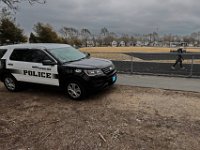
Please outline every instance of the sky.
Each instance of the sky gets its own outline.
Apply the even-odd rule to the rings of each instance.
[[[122,34],[123,33],[131,35],[132,34],[146,34],[154,32],[158,32],[160,34],[174,34],[183,35],[192,33],[200,31],[200,0],[47,0],[47,3],[43,5],[37,4],[31,6],[25,2],[19,5],[19,9],[16,15],[17,22],[24,29],[26,33],[30,33],[34,25],[38,22],[49,23],[57,30],[65,26],[68,27],[73,27],[78,29],[87,28],[92,32],[96,34],[100,32],[101,28],[106,27],[110,32],[114,32],[118,34]]]

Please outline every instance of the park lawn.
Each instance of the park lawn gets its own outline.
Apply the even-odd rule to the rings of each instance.
[[[154,47],[87,47],[79,49],[84,52],[88,52],[90,53],[92,57],[102,58],[106,59],[122,61],[129,61],[146,62],[151,62],[168,63],[174,63],[175,60],[151,60],[147,61],[134,57],[132,57],[124,53],[138,52],[155,53],[159,53],[163,52],[166,53],[171,51],[169,50],[175,50],[174,48],[172,49],[172,48]],[[186,51],[189,52],[200,52],[200,48],[187,48]],[[191,64],[191,60],[185,60],[184,63],[187,64]],[[195,65],[196,64],[200,64],[200,61],[198,60],[194,60]]]
[[[173,48],[157,47],[88,47],[84,48],[79,49],[82,51],[91,53],[96,52],[102,52],[119,53],[136,52],[145,52],[149,53],[164,52],[171,52],[169,51]],[[187,52],[200,52],[200,49],[198,48],[186,48]]]

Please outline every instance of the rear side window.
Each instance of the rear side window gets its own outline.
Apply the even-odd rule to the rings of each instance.
[[[14,50],[10,57],[10,60],[19,61],[25,61],[27,53],[28,50],[24,49],[23,50],[21,49],[19,50]]]
[[[0,49],[0,59],[3,57],[7,50],[3,49]]]
[[[18,61],[29,62],[41,63],[44,60],[51,60],[47,54],[40,50],[36,50],[22,49],[16,49],[18,50],[14,50],[10,58],[10,60]]]

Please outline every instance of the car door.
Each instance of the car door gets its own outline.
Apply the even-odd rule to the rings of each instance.
[[[2,60],[1,58],[3,57],[7,50],[5,49],[0,49],[0,76],[0,78],[2,74],[4,69],[5,69],[5,60]]]
[[[58,69],[57,64],[51,65],[44,65],[43,62],[44,60],[53,61],[51,62],[56,61],[44,51],[39,49],[14,49],[8,61],[7,62],[7,67],[11,72],[12,74],[17,80],[18,81],[26,82],[43,84],[59,86],[58,75]]]

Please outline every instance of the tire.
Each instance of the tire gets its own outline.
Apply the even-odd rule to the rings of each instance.
[[[15,78],[11,75],[7,75],[4,77],[4,81],[3,79],[4,84],[8,91],[14,92],[18,91],[19,88],[19,84]]]
[[[68,93],[67,94],[71,99],[76,100],[80,100],[84,98],[85,98],[86,94],[86,88],[79,82],[74,80],[69,82],[66,84],[66,90],[64,90]]]

